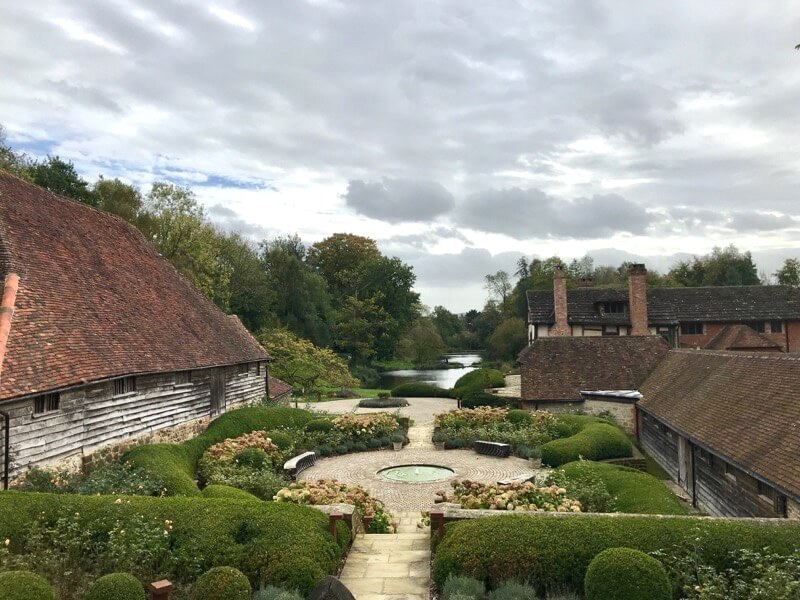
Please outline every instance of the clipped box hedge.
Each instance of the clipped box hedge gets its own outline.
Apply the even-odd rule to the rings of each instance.
[[[677,498],[660,480],[645,472],[615,464],[586,461],[563,464],[560,468],[569,477],[579,477],[587,471],[601,479],[609,493],[614,499],[614,511],[625,513],[673,515],[686,515],[687,511]]]
[[[391,397],[442,397],[446,398],[451,397],[449,390],[443,389],[431,384],[416,382],[407,382],[399,385],[391,390]]]
[[[656,559],[638,550],[625,547],[607,549],[598,554],[590,563],[586,573],[584,588],[586,600],[672,600],[672,589],[664,566]]]
[[[570,437],[557,439],[542,445],[542,462],[547,465],[555,467],[577,460],[582,457],[587,460],[597,461],[614,458],[632,457],[632,445],[626,434],[617,427],[606,422],[596,422],[585,426],[579,431]]]
[[[649,552],[702,539],[698,552],[701,561],[722,570],[730,567],[730,551],[737,549],[760,550],[767,546],[777,554],[789,554],[800,549],[800,522],[783,520],[753,521],[702,518],[695,517],[601,516],[587,515],[547,516],[510,515],[462,520],[448,524],[444,538],[438,545],[433,567],[433,579],[440,588],[450,574],[470,576],[483,581],[491,588],[507,580],[528,581],[540,589],[564,586],[582,590],[586,570],[593,558],[605,549],[623,546]]]
[[[123,456],[123,461],[129,462],[133,466],[155,474],[164,484],[168,496],[200,496],[201,493],[195,482],[195,474],[198,462],[207,448],[228,438],[235,438],[252,431],[288,428],[300,428],[316,417],[308,411],[287,407],[246,407],[227,412],[210,423],[206,431],[192,439],[180,444],[151,444],[134,447]]]
[[[458,379],[453,386],[453,396],[459,398],[463,398],[467,393],[476,391],[481,392],[489,388],[494,388],[505,387],[505,379],[503,375],[499,370],[486,368],[481,368],[469,372]]]
[[[172,523],[171,554],[176,561],[171,571],[159,575],[178,583],[190,583],[210,568],[218,566],[231,566],[243,572],[254,585],[261,581],[288,589],[298,589],[304,594],[327,574],[335,573],[344,548],[350,541],[349,529],[342,522],[336,540],[328,532],[328,516],[313,508],[287,503],[258,502],[228,499],[128,497],[121,506],[115,504],[115,496],[56,495],[27,492],[0,492],[0,539],[11,539],[11,549],[23,547],[30,524],[42,514],[49,521],[64,515],[76,515],[80,527],[101,538],[109,533],[101,528],[112,526],[121,510],[135,511],[146,519],[162,523],[169,519]]]

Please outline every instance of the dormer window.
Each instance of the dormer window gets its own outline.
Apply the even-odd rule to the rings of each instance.
[[[604,314],[625,314],[625,302],[617,301],[610,301],[608,302],[604,302],[600,305],[601,313]]]

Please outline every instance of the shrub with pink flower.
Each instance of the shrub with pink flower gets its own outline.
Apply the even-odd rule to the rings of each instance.
[[[538,487],[532,482],[490,485],[464,480],[452,482],[453,494],[448,501],[460,504],[462,508],[471,509],[484,509],[514,511],[547,512],[581,512],[582,508],[580,502],[567,497],[565,489],[554,485],[550,486]]]

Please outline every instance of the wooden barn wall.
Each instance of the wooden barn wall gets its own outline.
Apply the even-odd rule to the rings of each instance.
[[[59,410],[34,416],[34,398],[29,398],[5,404],[2,408],[10,414],[12,473],[18,473],[32,466],[56,463],[68,469],[81,466],[81,458],[103,447],[137,438],[209,416],[210,408],[209,369],[192,371],[191,383],[175,384],[175,373],[136,376],[136,392],[113,396],[113,381],[102,382],[60,392]],[[226,368],[226,410],[257,400],[264,396],[266,371],[263,362],[258,376],[256,364],[251,363],[246,373],[241,374],[236,366]]]
[[[646,453],[653,457],[670,476],[673,480],[677,481],[679,477],[678,448],[678,436],[668,430],[664,431],[659,421],[643,412],[639,412],[639,435],[640,441]]]

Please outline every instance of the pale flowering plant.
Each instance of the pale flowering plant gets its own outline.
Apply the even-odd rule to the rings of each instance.
[[[398,428],[398,423],[396,419],[393,415],[386,413],[374,413],[370,414],[345,414],[335,417],[332,421],[334,429],[355,440],[363,440],[392,435],[390,434]]]
[[[565,489],[555,485],[547,486],[538,486],[532,482],[516,482],[509,484],[484,484],[468,480],[456,481],[451,482],[454,491],[448,501],[456,503],[466,509],[482,509],[525,512],[582,512],[581,502],[568,497]]]

